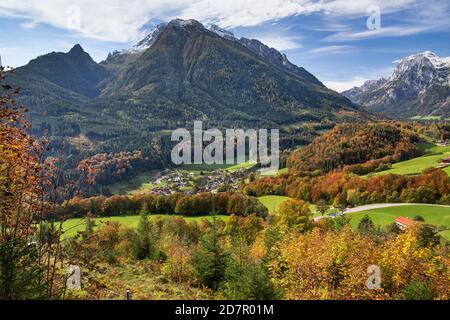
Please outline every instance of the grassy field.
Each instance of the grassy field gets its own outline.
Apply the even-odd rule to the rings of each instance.
[[[147,189],[151,189],[153,186],[147,182],[152,181],[152,178],[160,172],[157,170],[152,170],[141,173],[131,180],[113,184],[110,185],[109,188],[112,194],[122,194],[124,195],[134,191],[140,190],[142,188]]]
[[[414,120],[440,120],[441,118],[441,116],[415,116],[410,119]]]
[[[138,215],[131,216],[121,216],[98,218],[93,218],[96,223],[96,227],[98,227],[105,223],[110,222],[118,222],[129,227],[133,228],[137,227],[139,222],[140,216]],[[64,237],[72,237],[76,235],[78,231],[82,231],[85,230],[85,219],[81,218],[76,218],[74,219],[69,219],[63,223]],[[198,222],[203,219],[212,220],[214,216],[200,216],[196,217],[183,217],[187,222],[194,221]],[[181,217],[179,216],[155,215],[151,215],[149,219],[155,219],[159,217]],[[218,215],[217,218],[225,220],[229,217],[228,216]]]
[[[289,197],[283,196],[279,196],[269,195],[271,196],[266,196],[260,197],[258,198],[261,203],[268,209],[270,214],[277,214],[280,206],[282,202],[283,202],[290,199]]]
[[[250,161],[248,161],[243,163],[234,165],[224,164],[210,164],[212,165],[204,164],[194,164],[184,165],[177,167],[177,170],[195,173],[206,172],[211,172],[217,170],[225,170],[229,172],[234,172],[238,170],[249,169],[251,168],[256,164]]]
[[[261,203],[268,208],[270,214],[277,214],[281,203],[291,198],[284,196],[279,196],[269,195],[271,196],[266,196],[260,197],[258,198]],[[317,212],[316,206],[314,204],[310,204],[309,207],[314,217],[321,216],[321,212]],[[333,213],[337,211],[336,209],[331,209],[326,212],[326,214],[328,214]]]
[[[424,170],[431,167],[437,167],[442,159],[450,157],[450,146],[439,146],[429,143],[424,143],[418,147],[423,150],[425,150],[431,154],[412,159],[394,164],[393,164],[391,169],[376,173],[373,174],[377,175],[393,174],[406,175],[411,175],[420,173]],[[450,166],[443,169],[450,176]]]
[[[104,287],[96,293],[101,300],[123,300],[128,290],[132,293],[133,300],[212,300],[216,297],[211,290],[197,286],[192,286],[189,282],[174,281],[168,277],[162,276],[160,270],[155,270],[150,261],[135,261],[131,263],[109,264],[101,264],[99,268],[102,271],[96,270],[90,271],[90,278],[95,278]],[[73,291],[68,291],[69,299],[70,300]]]
[[[261,176],[275,176],[290,172],[288,168],[283,168],[278,170],[273,170],[263,171],[261,174]]]
[[[448,240],[450,240],[450,230],[448,230],[440,232],[441,236]]]
[[[422,216],[424,218],[425,222],[437,226],[442,226],[450,228],[450,207],[445,207],[429,205],[413,205],[409,206],[403,206],[382,208],[347,214],[351,219],[351,225],[355,228],[363,217],[368,214],[374,223],[379,226],[384,227],[394,222],[397,217],[402,216],[412,218],[418,215]],[[450,239],[450,231],[448,230],[441,233],[445,238]]]

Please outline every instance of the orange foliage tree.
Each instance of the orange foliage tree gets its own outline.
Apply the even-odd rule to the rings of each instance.
[[[47,191],[51,185],[51,173],[54,169],[54,163],[43,159],[45,143],[36,140],[29,133],[30,125],[25,116],[26,109],[16,103],[15,98],[19,93],[19,89],[15,89],[5,83],[5,76],[13,71],[6,71],[1,66],[0,73],[0,81],[2,88],[0,96],[0,299],[27,299],[47,297],[53,295],[54,281],[56,274],[56,263],[59,258],[58,253],[60,246],[58,232],[52,228],[44,228],[43,220],[46,212],[53,207],[48,202]]]

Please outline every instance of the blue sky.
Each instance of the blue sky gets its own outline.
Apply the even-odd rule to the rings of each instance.
[[[147,33],[152,25],[178,17],[196,19],[206,24],[215,23],[234,32],[236,36],[255,38],[285,53],[292,62],[307,69],[328,86],[339,91],[361,84],[366,80],[389,76],[394,66],[393,61],[414,53],[430,50],[441,56],[450,56],[450,0],[261,0],[257,1],[231,0],[225,2],[203,0],[130,0],[126,2],[117,0],[39,0],[0,0],[0,54],[5,65],[20,66],[39,55],[54,51],[67,51],[78,42],[97,61],[103,60],[110,51],[128,48]]]

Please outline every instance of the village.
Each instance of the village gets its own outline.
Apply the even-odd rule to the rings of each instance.
[[[205,171],[198,171],[176,170],[166,169],[157,177],[151,182],[152,187],[151,192],[156,194],[167,195],[177,193],[194,194],[202,192],[208,192],[215,193],[223,191],[236,191],[240,183],[246,176],[245,170],[237,170],[232,172],[222,169],[207,172]]]

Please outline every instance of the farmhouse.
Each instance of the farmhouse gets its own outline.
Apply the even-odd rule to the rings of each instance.
[[[395,220],[395,222],[400,229],[405,230],[409,227],[410,227],[417,222],[413,220],[406,217],[397,217]]]
[[[439,146],[446,146],[450,145],[450,140],[446,139],[447,140],[439,140],[435,143]]]
[[[445,167],[450,165],[450,157],[447,158],[443,159],[442,159],[440,163],[440,167]]]

